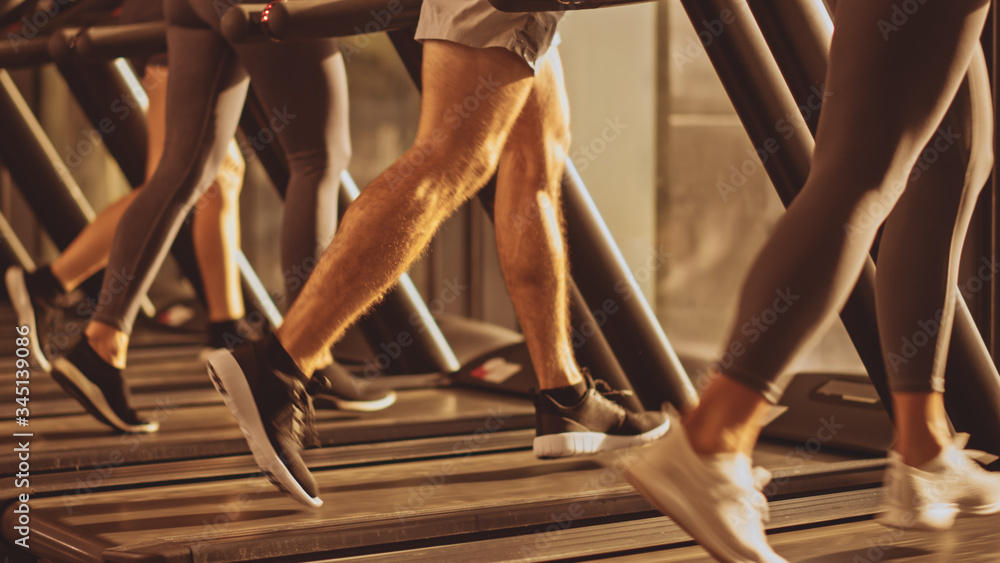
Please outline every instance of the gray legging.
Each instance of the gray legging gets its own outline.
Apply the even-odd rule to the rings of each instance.
[[[974,206],[992,165],[992,117],[987,72],[978,40],[984,1],[962,0],[924,4],[904,25],[887,33],[878,21],[892,21],[893,2],[886,0],[841,0],[837,5],[836,28],[826,87],[832,94],[823,107],[810,179],[778,225],[751,269],[741,297],[727,355],[717,369],[777,403],[788,379],[781,376],[792,360],[833,322],[857,279],[880,224],[886,220],[877,260],[876,295],[879,330],[893,392],[943,392],[944,370],[956,302],[960,252]]]
[[[165,146],[161,162],[145,189],[135,199],[121,219],[110,254],[101,297],[94,319],[130,334],[141,296],[146,293],[187,213],[214,179],[237,127],[251,77],[258,98],[270,112],[270,133],[260,133],[257,144],[276,134],[285,149],[290,170],[281,233],[281,258],[289,300],[294,299],[304,282],[297,273],[310,270],[319,250],[327,244],[335,231],[340,173],[345,169],[350,155],[346,76],[336,40],[273,44],[229,44],[219,32],[218,2],[210,0],[166,0],[168,54],[170,78],[167,92]]]

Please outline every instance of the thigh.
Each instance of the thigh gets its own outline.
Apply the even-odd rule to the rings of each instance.
[[[350,147],[347,80],[342,57],[336,39],[311,41],[261,44],[240,44],[232,46],[250,76],[252,87],[267,111],[268,125],[257,135],[256,144],[265,143],[274,136],[280,138],[284,150],[290,154],[306,151],[321,151],[326,147]]]
[[[166,109],[165,144],[162,159],[149,184],[161,189],[185,191],[178,194],[180,200],[187,200],[199,189],[207,188],[224,158],[227,145],[235,132],[245,98],[248,81],[245,71],[240,67],[234,54],[223,39],[207,28],[179,26],[170,23],[167,33],[169,60],[169,83],[166,94]]]
[[[836,189],[844,196],[858,195],[877,187],[893,190],[896,197],[919,154],[941,121],[965,74],[979,38],[989,5],[989,0],[959,0],[925,3],[900,26],[886,27],[885,23],[894,21],[895,0],[840,0],[837,5],[826,88],[830,95],[824,106],[817,132],[813,174],[833,176],[843,181]],[[886,178],[894,178],[894,185],[885,185]]]
[[[418,23],[415,32],[415,39],[422,42],[430,40],[444,40],[479,49],[494,47],[505,49],[518,56],[529,66],[534,69],[550,47],[559,44],[556,28],[564,12],[532,12],[514,13],[500,12],[483,0],[423,0]]]
[[[896,253],[931,254],[946,260],[953,244],[961,246],[967,224],[992,167],[993,115],[988,72],[982,50],[977,49],[967,75],[941,125],[924,149],[910,175],[906,190],[887,220],[879,255],[880,276],[885,262],[891,264]],[[929,248],[912,248],[912,241],[920,241],[919,247],[934,244],[934,252]],[[886,238],[895,246],[885,247]]]
[[[447,41],[429,40],[424,43],[424,57],[422,69],[423,88],[417,142],[454,153],[459,157],[469,151],[490,150],[498,155],[534,83],[533,71],[519,56],[503,48],[474,48]]]
[[[538,61],[537,70],[530,93],[514,125],[505,147],[505,156],[510,153],[525,153],[547,161],[560,157],[565,158],[565,150],[569,135],[569,109],[568,98],[564,83],[560,58],[557,50],[553,47],[543,58]],[[551,163],[560,169],[563,162]],[[557,156],[553,151],[563,152]]]

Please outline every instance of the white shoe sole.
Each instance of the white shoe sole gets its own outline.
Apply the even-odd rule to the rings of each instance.
[[[29,293],[27,289],[24,277],[24,271],[20,266],[9,267],[5,274],[5,284],[18,320],[19,324],[29,326],[29,342],[28,349],[34,362],[39,368],[46,372],[52,372],[52,365],[41,348],[37,327],[37,322]]]
[[[894,507],[890,507],[884,512],[877,516],[876,521],[880,524],[887,527],[905,530],[914,530],[937,531],[949,529],[953,526],[959,511],[958,506],[953,503],[936,503],[918,513]]]
[[[533,452],[537,458],[555,458],[589,454],[626,448],[644,444],[657,439],[664,435],[670,428],[670,418],[659,426],[640,435],[626,436],[609,435],[596,432],[569,432],[536,437],[533,442]]]
[[[319,406],[325,403],[331,404],[338,410],[358,412],[374,412],[383,410],[394,404],[398,398],[394,391],[389,393],[382,399],[366,401],[350,400],[327,394],[314,396],[314,405]]]
[[[718,533],[714,525],[702,519],[699,513],[707,509],[704,504],[695,505],[689,502],[683,492],[676,488],[674,480],[639,455],[639,459],[625,460],[626,478],[640,494],[658,510],[669,517],[692,537],[715,558],[726,563],[758,563],[759,560],[749,559],[735,552]]]
[[[884,512],[877,516],[876,521],[881,525],[892,528],[916,530],[937,531],[949,529],[953,526],[956,518],[966,516],[981,516],[997,514],[1000,510],[1000,503],[973,507],[966,507],[953,503],[937,503],[931,507],[920,511],[919,515],[901,508],[890,507]]]
[[[209,355],[207,363],[209,377],[236,420],[248,443],[257,465],[273,484],[289,496],[308,506],[315,508],[322,506],[323,502],[320,498],[309,495],[284,464],[268,437],[248,383],[242,369],[231,353],[226,350],[219,350]]]
[[[63,358],[56,358],[52,374],[53,378],[68,392],[82,402],[89,412],[106,423],[124,432],[133,433],[149,433],[156,432],[159,428],[158,422],[154,421],[139,425],[127,423],[118,416],[111,407],[100,388],[92,382],[74,365]]]

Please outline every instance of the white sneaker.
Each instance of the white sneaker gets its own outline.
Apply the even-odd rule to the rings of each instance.
[[[892,527],[910,529],[939,530],[950,528],[958,515],[986,515],[1000,512],[1000,474],[988,472],[970,458],[980,452],[962,451],[969,435],[959,434],[954,443],[947,446],[938,457],[919,468],[907,466],[897,452],[889,452],[889,463],[884,476],[884,494],[887,510],[878,517],[879,523]]]
[[[679,422],[661,440],[633,451],[636,455],[626,460],[626,476],[640,494],[658,509],[671,518],[717,559],[729,563],[782,563],[786,560],[776,554],[767,543],[763,524],[768,518],[767,500],[761,491],[771,478],[770,473],[759,467],[752,470],[750,459],[741,454],[723,454],[711,456],[701,456],[694,452]]]

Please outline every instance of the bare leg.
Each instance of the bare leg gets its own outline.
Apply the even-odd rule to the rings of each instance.
[[[762,395],[731,379],[721,376],[713,382],[702,395],[700,405],[706,402],[713,408],[696,408],[684,417],[684,428],[692,447],[697,454],[706,455],[723,452],[736,452],[751,456],[762,427],[760,422],[771,405]]]
[[[301,458],[302,432],[285,413],[308,412],[308,404],[301,399],[302,377],[308,378],[323,365],[323,355],[351,322],[378,299],[423,250],[442,221],[484,185],[496,165],[500,162],[496,216],[505,276],[514,297],[543,386],[551,390],[535,395],[537,428],[533,449],[538,457],[560,457],[620,448],[657,439],[670,425],[662,413],[630,413],[607,396],[614,391],[580,376],[569,341],[566,282],[567,270],[559,206],[559,183],[568,142],[566,105],[556,53],[552,52],[536,78],[522,58],[502,48],[472,48],[440,40],[425,41],[422,75],[424,94],[416,143],[393,166],[366,188],[345,215],[340,229],[277,332],[277,338],[213,353],[208,359],[210,376],[250,442],[260,467],[289,495],[310,506],[319,506],[318,489]],[[538,216],[519,232],[506,228],[516,225],[519,209]],[[278,436],[277,441],[257,436]]]
[[[240,272],[236,260],[236,254],[240,248],[239,198],[245,165],[234,141],[230,144],[226,159],[214,183],[201,197],[196,205],[193,228],[195,251],[202,276],[210,321],[223,321],[241,318],[245,315]]]
[[[530,69],[514,54],[499,48],[475,49],[443,41],[427,41],[424,46],[423,81],[424,91],[416,142],[401,158],[368,186],[345,214],[339,230],[277,332],[278,340],[307,376],[324,364],[324,355],[350,324],[385,293],[425,248],[442,221],[485,184],[496,166],[501,150],[532,85]],[[455,112],[454,106],[470,100],[476,101],[475,118],[465,119]]]
[[[495,210],[495,231],[500,260],[508,290],[515,307],[541,388],[548,389],[573,385],[582,380],[570,342],[567,285],[568,268],[560,198],[561,179],[569,141],[568,108],[558,52],[552,48],[539,66],[532,89],[506,144],[499,166]]]
[[[951,431],[948,424],[942,393],[917,393],[893,392],[893,403],[895,410],[895,428],[896,442],[893,448],[903,456],[903,461],[910,466],[919,467],[938,456],[945,445],[951,441]]]
[[[50,266],[53,275],[61,284],[63,289],[69,293],[87,279],[105,267],[116,228],[121,217],[141,188],[137,188],[106,207],[96,216],[94,221],[87,225],[58,258]]]

